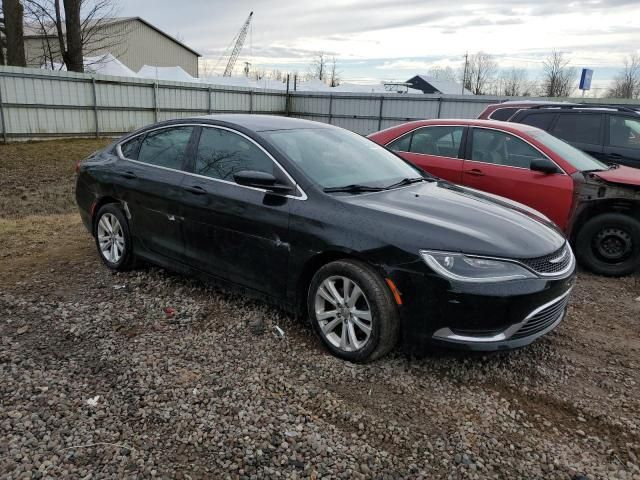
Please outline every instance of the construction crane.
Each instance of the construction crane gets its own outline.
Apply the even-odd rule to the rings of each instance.
[[[236,62],[244,43],[250,23],[252,19],[253,12],[251,12],[240,30],[238,34],[237,39],[223,75],[225,77],[229,77],[231,76]]]

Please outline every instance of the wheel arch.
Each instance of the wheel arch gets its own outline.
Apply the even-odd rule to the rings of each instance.
[[[115,203],[120,205],[121,201],[114,197],[109,195],[104,195],[106,196],[101,197],[94,203],[90,213],[91,215],[91,224],[92,228],[91,232],[95,237],[96,221],[97,214],[101,208],[105,205]]]
[[[616,199],[605,199],[591,202],[589,206],[581,211],[576,218],[573,224],[570,236],[571,243],[575,242],[581,229],[588,220],[602,214],[609,213],[619,213],[627,215],[640,221],[640,199]]]

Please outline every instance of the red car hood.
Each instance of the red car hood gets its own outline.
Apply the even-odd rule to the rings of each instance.
[[[604,171],[600,171],[592,172],[594,175],[608,182],[631,185],[640,186],[640,169],[638,169],[620,165],[619,167]]]

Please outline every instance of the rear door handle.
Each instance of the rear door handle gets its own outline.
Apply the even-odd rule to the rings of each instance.
[[[475,176],[482,176],[486,175],[479,169],[474,169],[476,168],[469,170],[465,171],[467,174]]]
[[[128,179],[133,179],[137,178],[137,175],[133,172],[130,171],[120,172],[120,176],[125,178]]]
[[[199,186],[185,186],[184,189],[189,192],[195,194],[199,195],[206,194],[206,190]]]

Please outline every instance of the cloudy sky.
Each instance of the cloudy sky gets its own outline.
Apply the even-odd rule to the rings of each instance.
[[[472,53],[481,50],[493,54],[503,68],[526,68],[532,81],[539,77],[543,59],[553,49],[565,52],[577,68],[590,67],[595,70],[594,85],[601,86],[611,78],[623,63],[625,55],[640,51],[640,0],[591,0],[562,3],[554,0],[504,0],[477,2],[442,0],[327,0],[305,1],[277,0],[248,1],[240,0],[121,0],[121,15],[126,16],[141,16],[200,52],[209,63],[223,70],[226,59],[217,62],[228,47],[250,11],[254,11],[252,28],[236,68],[240,71],[242,60],[263,67],[305,72],[315,51],[323,51],[336,57],[343,80],[356,82],[403,81],[436,65],[459,68],[466,52]]]

